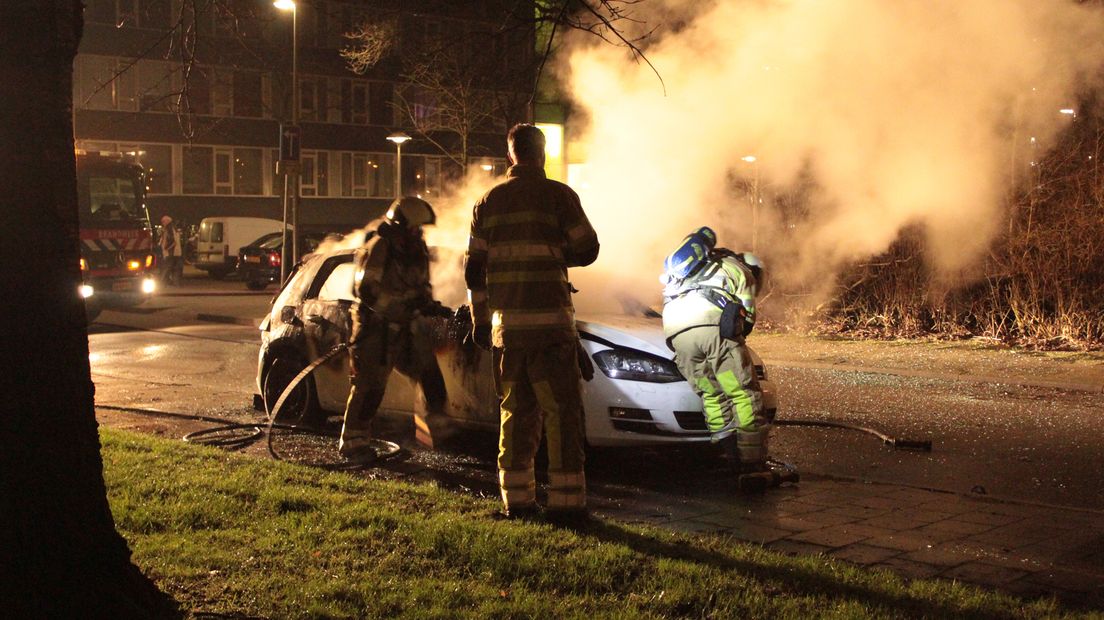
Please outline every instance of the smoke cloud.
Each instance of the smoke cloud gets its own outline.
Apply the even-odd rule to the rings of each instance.
[[[1040,155],[1072,117],[1058,113],[1099,80],[1104,60],[1104,14],[1097,4],[1031,0],[808,0],[691,2],[671,0],[651,4],[655,15],[638,15],[661,30],[645,52],[662,76],[666,92],[649,66],[628,59],[623,48],[581,43],[565,56],[563,75],[583,125],[586,168],[574,184],[603,244],[597,267],[573,273],[584,308],[610,309],[609,281],[651,302],[658,300],[661,261],[689,231],[706,224],[719,230],[721,246],[750,251],[753,234],[751,202],[758,177],[757,247],[769,270],[790,284],[827,290],[842,265],[886,250],[905,226],[920,225],[926,231],[933,268],[949,280],[962,279],[984,254],[1005,220],[1004,204],[1018,167]],[[806,211],[795,217],[780,210],[785,193],[801,187]]]

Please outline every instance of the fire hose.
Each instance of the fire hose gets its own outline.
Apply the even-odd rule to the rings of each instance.
[[[816,427],[833,428],[857,431],[872,435],[882,440],[883,444],[899,449],[924,451],[928,452],[932,451],[932,439],[926,439],[922,440],[895,438],[872,428],[824,420],[782,420],[774,419],[771,424],[777,426]]]
[[[277,421],[283,406],[289,397],[304,379],[320,366],[346,350],[353,343],[340,343],[312,362],[295,376],[282,391],[275,404],[270,408],[266,399],[264,403],[267,419],[265,423],[235,422],[225,418],[141,408],[96,404],[97,408],[133,413],[155,417],[160,417],[208,422],[216,425],[186,434],[181,438],[186,442],[233,449],[244,447],[263,437],[267,437],[267,450],[275,460],[289,460],[277,451],[273,443],[274,431],[278,430],[336,438],[338,433],[312,427]],[[397,443],[373,438],[372,442],[379,459],[393,457],[402,450]],[[225,436],[235,431],[253,431],[246,434]]]

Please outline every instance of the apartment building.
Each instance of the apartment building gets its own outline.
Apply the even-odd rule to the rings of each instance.
[[[276,171],[281,123],[291,121],[292,15],[260,0],[87,0],[85,33],[74,67],[74,122],[78,149],[136,152],[150,174],[148,203],[155,219],[164,212],[190,224],[211,215],[281,217],[284,179]],[[396,149],[386,136],[402,130],[415,138],[401,146],[402,192],[434,199],[462,170],[462,164],[497,173],[505,168],[504,133],[509,116],[472,129],[464,153],[458,153],[458,137],[446,130],[426,129],[418,122],[434,115],[443,93],[422,92],[403,79],[410,71],[403,50],[437,45],[457,47],[454,53],[494,59],[486,67],[510,66],[524,74],[533,58],[533,34],[521,25],[502,35],[503,11],[516,9],[517,2],[375,1],[299,0],[296,8],[301,136],[300,221],[309,226],[328,228],[357,225],[379,214],[396,195]],[[362,74],[353,73],[339,51],[351,43],[345,35],[367,24],[386,25],[393,38],[391,51]],[[521,91],[523,79],[499,88]],[[514,108],[515,120],[524,120],[526,110]],[[481,75],[482,84],[499,76]]]

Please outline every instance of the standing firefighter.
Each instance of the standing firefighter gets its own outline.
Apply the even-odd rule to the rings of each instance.
[[[663,326],[668,345],[675,351],[675,362],[695,392],[702,398],[705,418],[714,443],[719,443],[740,474],[764,470],[767,458],[767,439],[770,421],[765,415],[760,388],[745,341],[755,322],[755,301],[763,275],[760,262],[752,253],[737,254],[716,246],[716,235],[712,229],[702,228],[689,236],[665,261]]]
[[[419,198],[405,197],[395,201],[387,213],[386,218],[356,254],[357,265],[355,291],[358,300],[354,311],[350,350],[352,387],[349,395],[339,447],[340,453],[351,461],[368,464],[375,460],[370,425],[384,394],[389,376],[394,368],[421,384],[425,399],[417,403],[416,420],[420,440],[425,441],[427,415],[442,412],[446,400],[444,383],[432,349],[426,317],[446,314],[447,310],[433,299],[429,275],[429,253],[422,234],[422,226],[435,223],[435,215],[429,204]]]
[[[490,190],[474,207],[465,274],[472,311],[474,341],[486,348],[492,347],[493,373],[500,403],[501,427],[498,463],[500,485],[507,517],[527,516],[537,512],[534,464],[543,429],[548,449],[548,509],[557,517],[577,517],[586,515],[583,420],[579,347],[567,268],[592,264],[599,252],[598,238],[582,209],[578,195],[566,185],[544,177],[545,137],[534,125],[518,124],[509,131],[508,144],[511,163],[508,179]]]

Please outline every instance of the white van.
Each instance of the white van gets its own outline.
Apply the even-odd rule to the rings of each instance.
[[[282,222],[274,219],[245,217],[208,217],[201,221],[197,239],[195,267],[207,271],[212,278],[221,279],[235,269],[240,248],[267,234],[279,232],[282,228]]]

